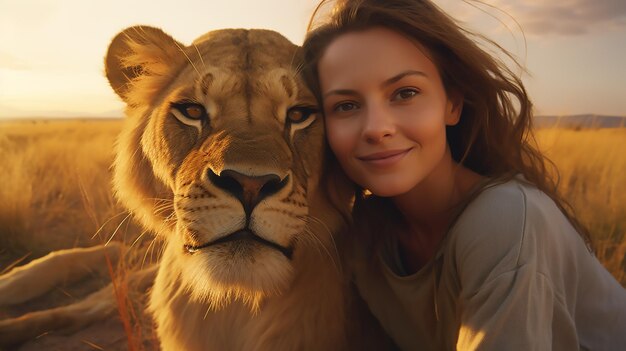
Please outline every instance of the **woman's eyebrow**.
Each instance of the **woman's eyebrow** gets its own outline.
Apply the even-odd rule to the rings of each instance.
[[[394,83],[407,76],[412,76],[429,77],[425,72],[413,70],[412,69],[401,72],[390,78],[381,83],[381,87],[385,87]],[[329,91],[325,93],[323,97],[325,98],[331,95],[352,95],[356,94],[356,90],[346,89],[335,89]]]
[[[388,79],[381,83],[381,87],[385,87],[392,84],[397,82],[403,78],[407,76],[413,75],[425,77],[428,77],[424,72],[415,70],[408,70],[400,73]],[[348,89],[335,89],[325,93],[322,98],[325,98],[331,95],[354,95],[358,93],[354,90]]]
[[[415,70],[408,70],[400,73],[384,81],[381,85],[383,87],[390,85],[397,82],[403,78],[410,75],[415,75],[424,77],[428,77],[424,72]]]

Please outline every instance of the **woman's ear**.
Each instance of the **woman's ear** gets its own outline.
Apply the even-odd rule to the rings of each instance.
[[[184,46],[160,29],[148,26],[134,26],[126,29],[121,32],[112,40],[105,58],[105,72],[110,84],[114,90],[125,102],[129,103],[129,93],[132,88],[132,83],[139,77],[149,75],[164,75],[171,70],[172,66],[177,65],[184,56],[181,52]]]
[[[446,125],[451,126],[455,125],[459,122],[463,107],[464,98],[462,94],[455,92],[450,92],[447,97],[446,112],[445,121]]]

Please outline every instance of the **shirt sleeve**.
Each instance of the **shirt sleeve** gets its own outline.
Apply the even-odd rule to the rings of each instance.
[[[460,319],[461,323],[457,343],[457,350],[552,350],[552,317],[554,301],[554,294],[549,280],[541,274],[536,273],[531,264],[526,264],[514,270],[503,273],[486,283],[475,293],[459,302]]]
[[[552,350],[554,332],[565,334],[573,349],[579,349],[575,329],[571,321],[554,321],[563,317],[559,312],[555,313],[555,304],[560,304],[560,298],[554,287],[550,276],[541,270],[539,262],[544,262],[545,251],[541,240],[546,237],[545,228],[536,219],[528,218],[528,205],[525,193],[519,187],[507,187],[481,197],[481,202],[466,211],[455,245],[456,268],[460,289],[457,307],[458,335],[456,346],[458,350]],[[552,328],[563,328],[562,332]]]

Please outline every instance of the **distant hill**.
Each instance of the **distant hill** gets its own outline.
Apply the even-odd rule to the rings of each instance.
[[[610,116],[590,114],[580,114],[582,115],[560,116],[534,116],[534,125],[538,128],[551,128],[555,127],[577,129],[600,128],[622,128],[626,127],[626,117],[622,116]]]
[[[558,116],[534,116],[533,123],[536,128],[550,128],[585,129],[610,128],[626,128],[626,116],[611,116],[592,114],[579,114],[581,115]],[[123,114],[122,110],[113,110],[96,114],[84,114],[59,111],[49,111],[46,113],[38,116],[21,112],[13,114],[9,113],[3,113],[1,104],[0,107],[0,122],[4,121],[19,120],[31,120],[35,121],[40,120],[78,120],[83,119],[87,120],[98,119],[117,119],[122,118]]]

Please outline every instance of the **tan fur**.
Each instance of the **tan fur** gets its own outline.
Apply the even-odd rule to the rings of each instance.
[[[120,255],[121,245],[112,241],[108,246],[98,246],[90,248],[77,248],[55,251],[41,258],[34,260],[23,266],[18,267],[0,277],[0,307],[14,305],[28,301],[45,293],[57,286],[59,282],[68,283],[77,281],[96,270],[102,273],[107,273],[107,266],[102,264],[107,258],[114,266]]]
[[[324,154],[323,121],[318,115],[302,124],[290,124],[286,119],[287,109],[296,106],[315,106],[315,99],[297,75],[297,47],[275,32],[260,30],[221,30],[208,33],[189,46],[182,45],[160,30],[149,27],[132,27],[122,32],[113,40],[106,58],[106,71],[112,87],[127,104],[126,124],[118,141],[114,183],[118,198],[147,227],[164,239],[165,247],[151,296],[150,309],[154,315],[162,348],[170,350],[346,350],[346,280],[340,269],[338,253],[331,234],[340,231],[343,221],[319,187]],[[247,177],[273,175],[284,181],[283,187],[263,199],[246,215],[242,200],[215,184],[207,174],[223,175],[225,171],[235,171]],[[247,239],[206,247],[191,253],[184,249],[185,245],[198,246],[228,235],[246,227],[263,239],[294,250],[291,258],[272,247]],[[208,122],[182,123],[170,104],[190,99],[202,104],[209,114]]]
[[[42,295],[58,285],[79,280],[87,274],[97,271],[107,271],[108,264],[114,266],[122,254],[123,245],[112,242],[107,245],[101,245],[90,248],[74,248],[56,251],[19,267],[0,277],[0,307],[22,303]],[[8,345],[10,350],[16,345],[25,341],[34,339],[51,331],[59,331],[66,334],[79,330],[93,322],[101,320],[115,313],[117,306],[112,283],[72,304],[33,312],[17,317],[0,320],[0,347]],[[144,292],[153,283],[157,268],[153,266],[131,272],[117,283],[126,286],[128,292]]]

